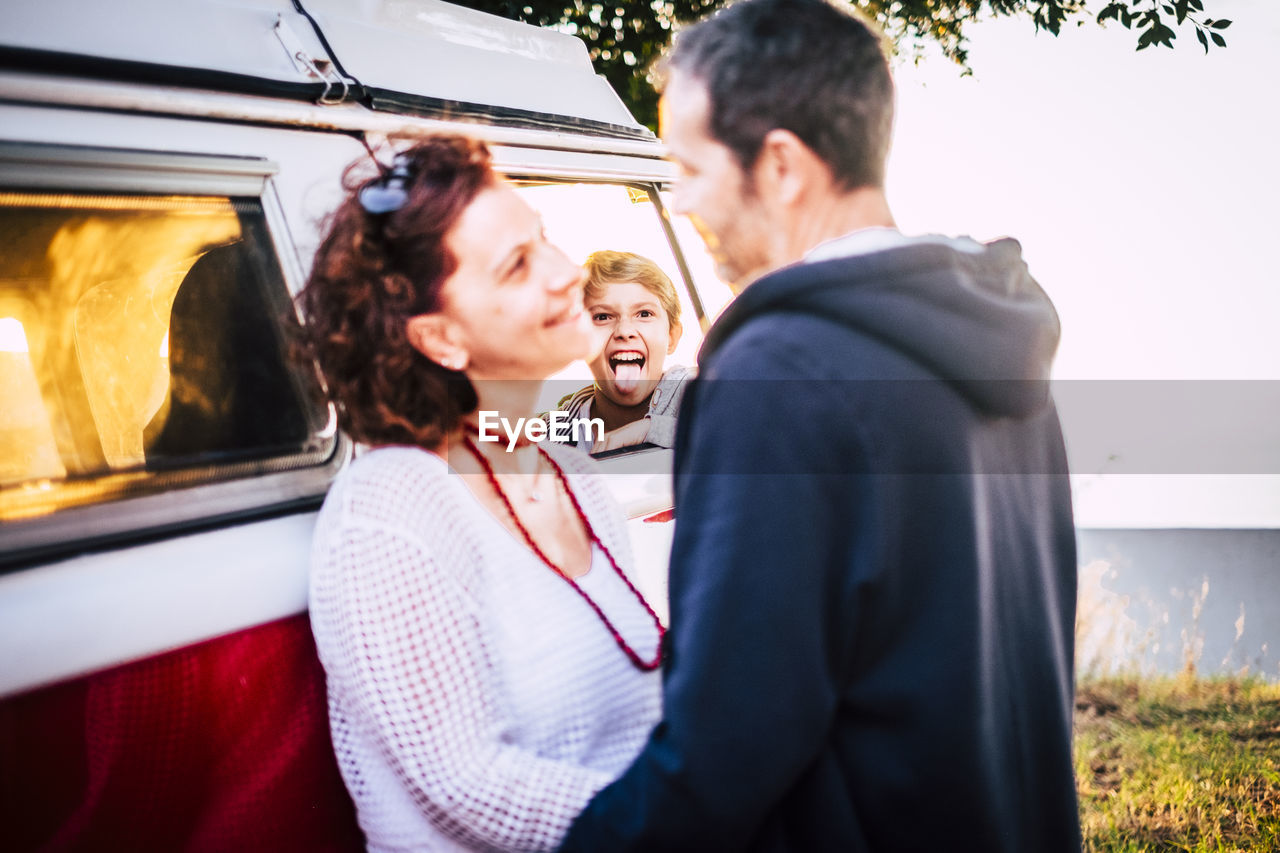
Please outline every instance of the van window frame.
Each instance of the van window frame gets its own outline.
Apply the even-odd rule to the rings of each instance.
[[[337,427],[336,411],[330,402],[321,417],[326,426],[312,436],[322,442],[319,461],[273,472],[267,459],[252,476],[236,473],[237,466],[197,465],[184,469],[196,477],[218,471],[218,479],[188,486],[176,481],[165,483],[154,492],[62,508],[43,516],[5,521],[0,527],[0,573],[92,549],[119,547],[165,536],[318,508],[334,477],[352,455],[352,443]],[[266,158],[0,141],[0,185],[8,190],[50,192],[206,195],[250,199],[260,204],[271,251],[275,257],[291,304],[305,277],[274,182],[278,166]]]
[[[712,321],[706,316],[706,311],[681,245],[672,226],[669,213],[660,194],[668,188],[665,181],[647,181],[632,179],[601,177],[580,177],[569,174],[560,174],[539,171],[526,174],[514,169],[504,173],[504,177],[518,187],[524,182],[535,183],[590,184],[622,187],[645,192],[653,204],[662,232],[671,251],[682,280],[685,292],[696,314],[701,334],[705,335]]]
[[[615,187],[644,192],[652,203],[662,234],[671,253],[688,298],[696,316],[700,344],[711,324],[679,240],[672,225],[669,212],[663,202],[661,193],[668,188],[668,182],[607,175],[584,176],[550,170],[531,170],[523,173],[518,167],[502,170],[503,177],[518,188],[525,184],[560,184],[597,185]],[[625,466],[632,463],[627,461],[651,455],[655,458],[669,457],[673,450],[645,442],[590,454],[597,463],[607,463],[602,470],[606,473],[613,472],[619,463]]]

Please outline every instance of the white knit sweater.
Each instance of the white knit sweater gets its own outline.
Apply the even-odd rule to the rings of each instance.
[[[552,850],[558,845],[572,820],[595,792],[621,773],[640,749],[660,713],[660,674],[635,669],[587,603],[502,526],[437,455],[411,447],[373,449],[347,468],[332,487],[318,521],[313,547],[310,609],[318,650],[326,672],[334,749],[371,850]],[[652,621],[595,547],[590,571],[578,581],[638,653],[650,659],[657,650],[657,633]],[[601,541],[630,573],[623,520],[588,459],[570,448],[548,448],[565,469],[569,483]]]

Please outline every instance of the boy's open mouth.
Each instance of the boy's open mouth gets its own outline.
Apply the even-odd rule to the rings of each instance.
[[[607,358],[607,362],[614,375],[615,381],[618,391],[624,394],[628,394],[635,390],[641,381],[643,368],[646,360],[642,354],[637,351],[626,350],[616,352]]]

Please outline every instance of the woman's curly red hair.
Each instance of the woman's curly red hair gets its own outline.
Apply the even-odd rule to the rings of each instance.
[[[398,210],[381,214],[369,214],[359,202],[359,191],[384,177],[355,177],[368,161],[351,164],[343,178],[348,195],[331,217],[328,232],[316,253],[310,278],[298,299],[306,324],[303,348],[320,368],[343,429],[355,440],[370,445],[405,444],[433,448],[478,406],[474,389],[463,373],[448,370],[420,353],[408,342],[407,320],[439,309],[440,288],[458,265],[445,243],[446,235],[476,196],[497,179],[485,144],[462,136],[435,136],[415,142],[400,153],[409,166],[406,203]]]

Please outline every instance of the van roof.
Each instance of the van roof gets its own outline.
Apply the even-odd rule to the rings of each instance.
[[[5,0],[0,5],[0,68],[183,86],[331,103],[355,102],[380,111],[548,128],[628,138],[653,138],[650,131],[637,123],[604,78],[595,74],[584,43],[576,37],[433,0],[239,0],[234,4],[212,0],[134,0],[120,5],[93,0]]]

